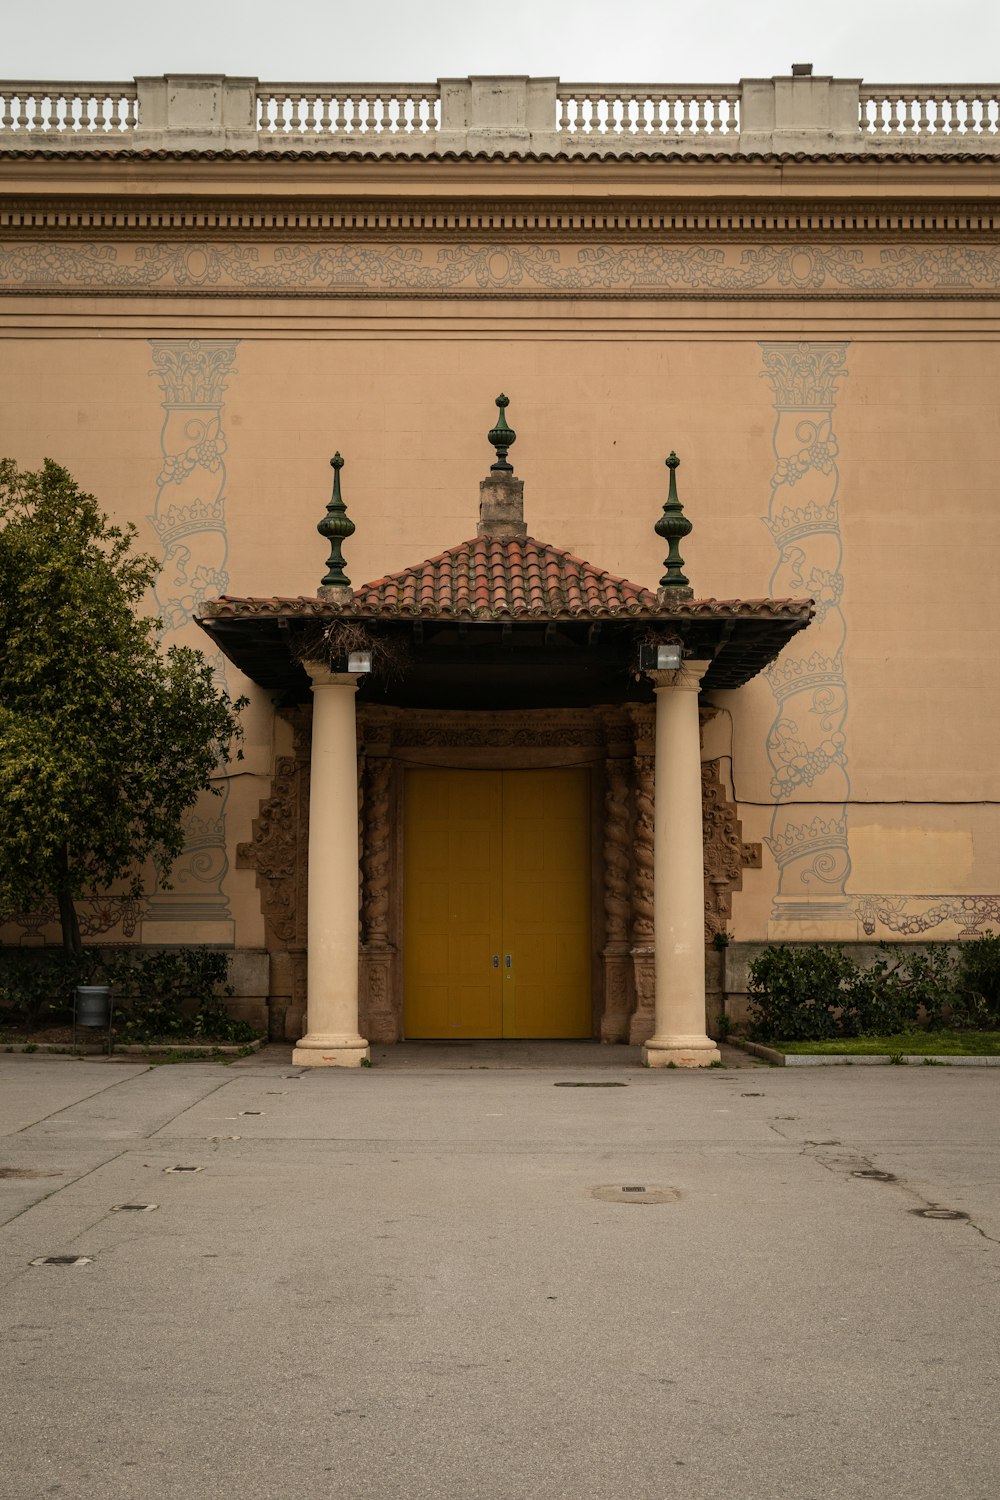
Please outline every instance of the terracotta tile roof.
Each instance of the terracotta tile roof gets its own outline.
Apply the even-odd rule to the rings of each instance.
[[[997,162],[995,150],[929,151],[925,150],[869,151],[696,151],[648,149],[635,156],[615,156],[606,150],[569,146],[556,151],[532,150],[448,149],[429,151],[397,150],[389,151],[355,148],[177,148],[104,145],[30,148],[0,146],[0,159],[91,161],[115,158],[152,161],[266,161],[278,159],[297,161],[434,162],[457,161],[538,162],[546,164],[563,161],[625,164],[633,162],[640,167],[651,162],[728,164],[733,163],[817,163],[834,161],[853,165],[926,162],[933,165],[961,162]]]
[[[334,616],[494,619],[531,619],[640,617],[701,618],[752,617],[809,619],[812,601],[799,599],[717,600],[676,599],[660,606],[655,592],[608,573],[566,551],[557,549],[530,537],[506,541],[476,537],[416,565],[359,587],[348,605],[324,597],[272,598],[240,598],[229,595],[205,605],[205,617]]]
[[[597,568],[588,562],[529,537],[502,541],[478,536],[417,565],[364,585],[357,593],[356,606],[365,613],[413,613],[480,618],[529,616],[548,617],[584,614],[598,616],[640,613],[656,606],[655,594]]]

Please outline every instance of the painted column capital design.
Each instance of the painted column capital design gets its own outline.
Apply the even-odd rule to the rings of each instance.
[[[847,343],[784,342],[766,343],[760,344],[765,368],[759,374],[771,383],[776,399],[776,408],[832,409],[836,393],[835,381],[847,375],[845,366]]]

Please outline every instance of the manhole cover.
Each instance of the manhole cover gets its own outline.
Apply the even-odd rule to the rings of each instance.
[[[632,1184],[615,1184],[598,1186],[591,1189],[591,1196],[602,1201],[618,1203],[643,1204],[661,1204],[676,1201],[680,1196],[678,1190],[671,1187],[651,1184],[640,1185]]]
[[[922,1218],[936,1220],[958,1221],[969,1220],[969,1215],[964,1212],[938,1207],[930,1207],[926,1208],[910,1210],[914,1215]]]
[[[165,1173],[169,1174],[178,1173],[195,1173],[203,1170],[203,1166],[177,1165],[163,1169]]]
[[[111,1212],[133,1211],[138,1212],[150,1212],[157,1209],[158,1205],[154,1203],[127,1203],[112,1206]]]
[[[627,1087],[626,1082],[614,1081],[605,1081],[563,1081],[555,1083],[554,1086],[558,1087],[573,1088],[596,1088]]]
[[[857,1178],[865,1179],[884,1182],[895,1182],[897,1179],[895,1175],[891,1173],[877,1169],[861,1169],[852,1171],[851,1176]]]
[[[55,1255],[56,1256],[39,1257],[34,1259],[29,1263],[33,1266],[51,1265],[56,1266],[74,1267],[92,1263],[92,1258],[83,1256]]]

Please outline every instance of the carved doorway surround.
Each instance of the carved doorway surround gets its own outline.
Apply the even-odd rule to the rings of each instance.
[[[644,1042],[653,1031],[653,705],[491,713],[408,709],[358,704],[359,749],[356,794],[359,813],[359,956],[361,1033],[375,1043],[395,1042],[402,1038],[402,795],[405,768],[412,765],[497,769],[579,765],[591,771],[593,1034],[608,1042]],[[305,1030],[309,776],[311,706],[278,711],[291,735],[291,748],[276,757],[270,796],[261,803],[250,841],[237,847],[237,867],[256,870],[270,961],[270,1030],[272,1039],[294,1040]],[[728,798],[718,760],[702,762],[706,945],[727,928],[733,891],[741,889],[744,868],[760,866],[760,846],[744,844],[735,806]],[[703,724],[717,710],[701,710]]]

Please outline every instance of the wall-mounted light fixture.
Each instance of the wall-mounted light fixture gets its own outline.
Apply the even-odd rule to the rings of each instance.
[[[362,675],[370,673],[372,669],[372,656],[370,651],[355,651],[348,654],[347,669],[349,673]]]
[[[679,642],[653,644],[641,644],[639,648],[639,671],[657,671],[679,670],[682,664],[683,648]]]

